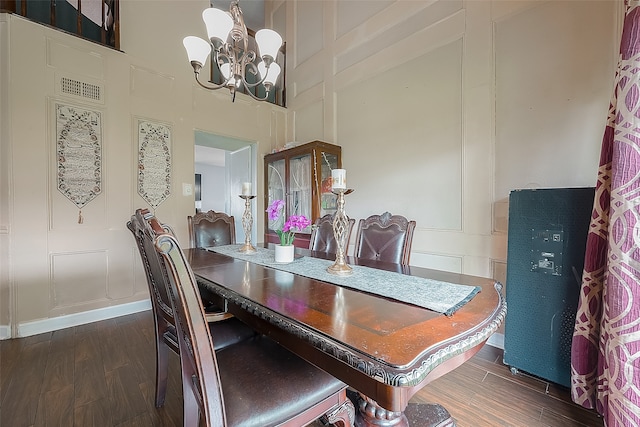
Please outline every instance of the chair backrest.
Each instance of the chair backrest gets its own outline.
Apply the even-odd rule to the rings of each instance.
[[[186,405],[197,404],[208,425],[217,426],[226,426],[226,417],[216,356],[211,335],[199,297],[197,284],[193,273],[175,237],[170,234],[166,233],[157,237],[155,241],[156,250],[161,254],[167,266],[170,288],[170,296],[173,306],[180,351],[182,373],[183,393]],[[184,424],[197,425],[197,420],[190,420]],[[184,416],[193,412],[187,411]]]
[[[390,214],[388,211],[380,215],[372,215],[365,219],[360,219],[356,235],[355,250],[354,255],[359,258],[379,260],[404,265],[409,265],[413,234],[416,226],[416,222],[407,220],[404,216]]]
[[[211,210],[207,212],[200,212],[192,216],[187,217],[189,233],[190,248],[202,248],[232,244],[236,244],[235,225],[234,217],[221,212],[216,212]]]
[[[157,320],[164,319],[169,325],[174,325],[173,311],[166,284],[168,279],[166,269],[158,253],[155,248],[154,240],[157,235],[167,233],[173,235],[172,231],[168,226],[163,225],[156,221],[152,223],[158,229],[152,229],[151,224],[147,221],[154,216],[148,209],[137,209],[131,219],[127,224],[128,229],[133,233],[144,266],[152,304],[152,308]]]
[[[337,253],[337,244],[333,230],[333,221],[334,215],[330,214],[327,214],[322,217],[315,220],[310,239],[309,249],[313,251],[323,252],[333,254]],[[349,221],[345,246],[345,255],[348,248],[349,241],[352,230],[356,220],[352,218]]]

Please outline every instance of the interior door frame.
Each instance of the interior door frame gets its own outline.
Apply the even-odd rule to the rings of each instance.
[[[225,158],[225,178],[227,182],[251,182],[254,195],[257,195],[257,142],[244,140],[195,129],[194,134],[194,144],[196,145],[220,149],[226,151]],[[234,215],[236,226],[236,240],[239,242],[244,242],[245,237],[242,225],[242,215],[237,215],[238,212],[231,212],[233,206],[237,207],[241,188],[233,188],[229,185],[226,185],[225,196],[225,204],[227,212]],[[232,154],[245,149],[250,148],[250,162],[241,170],[230,170],[227,161]],[[251,206],[251,212],[254,222],[251,233],[252,242],[257,242],[257,204],[254,200]],[[237,168],[238,164],[234,167]]]

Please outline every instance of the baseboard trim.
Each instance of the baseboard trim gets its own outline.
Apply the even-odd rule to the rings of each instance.
[[[500,349],[504,351],[504,334],[500,333],[493,333],[495,334],[491,335],[487,341],[487,344]]]
[[[8,325],[0,325],[0,340],[9,339],[10,337],[10,326]]]
[[[73,314],[23,323],[19,324],[18,329],[18,337],[25,337],[66,328],[85,324],[135,313],[151,309],[151,303],[149,299],[102,308]],[[7,326],[7,339],[10,333]],[[0,335],[3,331],[0,328]]]

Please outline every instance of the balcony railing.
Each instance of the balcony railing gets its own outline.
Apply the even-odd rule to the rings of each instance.
[[[119,0],[0,0],[0,9],[5,12],[15,13],[31,20],[45,24],[75,35],[116,49],[120,49],[119,30]]]

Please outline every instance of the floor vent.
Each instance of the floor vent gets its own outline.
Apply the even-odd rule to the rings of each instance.
[[[66,77],[61,77],[60,82],[60,93],[84,99],[102,103],[103,91],[102,86],[95,84],[84,82],[79,80]]]

